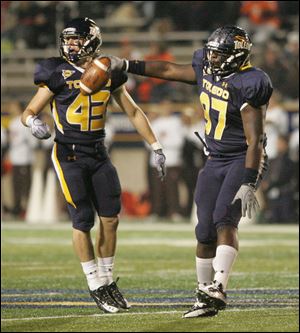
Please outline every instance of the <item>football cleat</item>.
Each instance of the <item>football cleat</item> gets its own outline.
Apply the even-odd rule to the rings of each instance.
[[[111,297],[108,291],[108,290],[107,286],[102,286],[97,289],[93,291],[90,290],[90,294],[100,309],[107,313],[115,313],[119,311],[118,305],[115,302]]]
[[[185,318],[205,317],[214,316],[218,314],[218,310],[212,306],[212,305],[197,301],[194,304],[191,309],[184,313],[182,317]]]
[[[216,281],[213,281],[213,283],[207,286],[201,286],[197,291],[197,298],[203,302],[208,304],[214,307],[218,310],[222,310],[225,309],[227,302],[227,296],[225,292],[224,293],[222,284]]]
[[[113,299],[118,306],[119,307],[123,309],[130,309],[131,306],[130,305],[126,299],[124,297],[120,291],[117,285],[118,277],[116,281],[117,282],[112,282],[111,284],[107,286],[107,290],[112,299]]]

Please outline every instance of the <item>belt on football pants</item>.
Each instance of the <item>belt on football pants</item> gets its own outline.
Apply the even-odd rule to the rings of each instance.
[[[67,144],[67,146],[75,152],[79,152],[93,155],[102,152],[105,150],[104,139],[95,143],[86,145],[84,144]]]

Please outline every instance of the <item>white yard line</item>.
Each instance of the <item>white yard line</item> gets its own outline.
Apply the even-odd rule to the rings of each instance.
[[[118,239],[118,245],[123,246],[155,245],[159,245],[179,247],[196,247],[196,240],[192,239],[180,238],[180,239],[170,236],[170,238],[136,238]],[[298,246],[299,243],[298,240],[276,239],[268,239],[260,238],[262,239],[248,240],[240,240],[240,247],[256,247],[263,246],[261,247],[272,246]],[[39,238],[31,237],[27,237],[22,239],[21,243],[29,245],[64,245],[71,246],[72,244],[71,239],[63,239],[65,238],[58,239],[55,237],[37,237]],[[20,244],[20,238],[16,237],[7,237],[2,240],[2,244]]]
[[[119,226],[119,230],[132,231],[190,231],[194,232],[195,226],[191,223],[184,223],[178,224],[166,223],[162,222],[152,223],[146,222],[142,219],[138,221],[126,222],[129,220],[122,222],[121,218]],[[299,226],[296,224],[284,225],[286,224],[272,224],[268,225],[250,224],[240,223],[239,228],[241,233],[255,232],[262,233],[288,233],[299,234]],[[4,230],[71,230],[71,222],[63,222],[51,224],[27,224],[24,222],[1,222],[1,229]]]
[[[23,321],[45,320],[54,319],[78,318],[102,317],[121,316],[136,316],[151,315],[166,314],[170,314],[183,313],[183,311],[181,310],[174,310],[173,311],[169,311],[147,312],[133,312],[123,313],[109,314],[105,314],[81,315],[74,315],[54,316],[36,317],[16,318],[12,318],[2,319],[1,317],[1,322]],[[261,310],[265,309],[269,309],[272,307],[265,307],[267,308],[259,307],[259,309],[229,309],[225,311],[234,312],[240,312],[249,311],[249,312]],[[283,309],[295,309],[296,311],[295,307],[288,307],[288,306]]]
[[[170,311],[150,312],[133,312],[127,313],[107,314],[103,313],[103,314],[83,315],[74,315],[54,316],[40,317],[14,318],[2,319],[0,320],[6,322],[11,321],[17,321],[22,320],[26,321],[35,320],[42,320],[55,319],[76,318],[100,317],[112,316],[127,316],[138,315],[159,314],[167,314],[178,313],[182,311],[177,310],[179,311]]]

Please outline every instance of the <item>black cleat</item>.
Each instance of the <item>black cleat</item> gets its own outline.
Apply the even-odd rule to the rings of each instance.
[[[182,318],[208,317],[218,315],[218,310],[210,300],[209,296],[204,293],[200,292],[200,291],[197,287],[196,292],[196,301],[190,310],[189,310],[183,314]]]
[[[207,317],[214,316],[218,314],[218,310],[216,309],[211,305],[197,301],[196,301],[192,308],[183,314],[183,318],[188,318],[203,317]]]
[[[116,283],[118,280],[118,277],[116,281],[116,282],[112,282],[110,285],[106,286],[109,294],[111,297],[120,308],[125,309],[130,309],[131,306],[130,306],[128,302],[124,297],[120,291]]]
[[[100,309],[107,313],[115,313],[119,311],[118,305],[115,302],[111,297],[108,291],[108,286],[102,286],[97,289],[93,291],[90,290],[90,294]]]
[[[224,293],[222,284],[217,282],[218,281],[213,281],[213,283],[207,286],[200,287],[197,291],[197,298],[201,301],[213,306],[214,307],[218,310],[223,310],[226,308],[227,302],[227,296],[225,292]]]

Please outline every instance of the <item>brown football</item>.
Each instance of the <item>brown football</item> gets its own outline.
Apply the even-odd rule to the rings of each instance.
[[[90,95],[95,93],[102,89],[107,83],[110,77],[110,65],[111,63],[109,57],[105,57],[101,58],[97,58],[92,61],[87,67],[81,77],[80,82],[80,90],[83,95]]]

